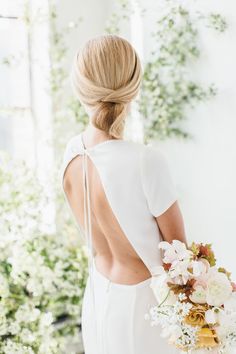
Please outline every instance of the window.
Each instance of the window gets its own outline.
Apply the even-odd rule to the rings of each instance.
[[[24,136],[32,124],[30,114],[30,84],[29,80],[30,74],[29,51],[29,36],[26,24],[23,19],[24,6],[18,1],[2,1],[0,7],[0,69],[1,84],[2,88],[0,98],[0,148],[14,154],[14,146],[16,147],[15,141],[18,137],[23,138],[22,133]]]

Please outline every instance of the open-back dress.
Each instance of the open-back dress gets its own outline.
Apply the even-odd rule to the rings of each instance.
[[[61,172],[62,189],[67,203],[68,201],[63,185],[63,181],[66,169],[74,158],[82,158],[84,205],[84,220],[85,229],[78,225],[90,251],[89,262],[89,273],[84,294],[82,308],[82,335],[85,354],[175,354],[180,352],[169,345],[166,340],[160,336],[160,327],[152,326],[145,316],[151,306],[156,305],[156,299],[150,286],[151,276],[155,275],[157,267],[161,265],[161,256],[158,245],[162,238],[160,230],[154,217],[161,215],[177,200],[178,196],[173,182],[165,155],[158,148],[137,142],[120,139],[107,140],[88,148],[84,147],[83,134],[81,133],[72,137],[66,145]],[[88,158],[91,161],[101,182],[108,203],[127,240],[146,266],[150,272],[150,278],[135,284],[130,285],[113,282],[97,270],[94,258],[95,252],[92,241],[90,193],[92,180],[88,178],[89,173],[88,164]]]

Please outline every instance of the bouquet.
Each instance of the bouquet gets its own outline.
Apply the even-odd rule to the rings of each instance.
[[[193,243],[188,249],[184,243],[174,239],[172,243],[164,242],[160,242],[159,247],[163,252],[163,265],[157,269],[157,275],[153,276],[150,284],[159,305],[151,307],[145,317],[151,321],[151,325],[160,325],[162,329],[161,336],[168,338],[169,342],[181,350],[189,353],[208,352],[220,354],[227,353],[232,347],[236,345],[236,284],[231,281],[230,273],[223,268],[216,267],[216,260],[210,244],[199,244]]]

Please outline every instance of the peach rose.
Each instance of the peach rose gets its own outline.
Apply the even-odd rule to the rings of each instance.
[[[233,292],[236,292],[236,283],[232,282],[231,283],[233,290]]]

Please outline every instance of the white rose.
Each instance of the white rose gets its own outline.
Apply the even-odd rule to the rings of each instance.
[[[169,305],[174,304],[177,300],[177,298],[173,292],[171,291],[166,283],[167,278],[166,274],[162,274],[164,275],[157,276],[153,276],[151,280],[150,286],[152,289],[157,300],[159,304],[163,302],[165,300],[164,304],[166,305],[168,304]]]
[[[203,304],[206,303],[206,298],[207,292],[206,294],[206,289],[203,288],[205,287],[203,287],[199,285],[200,286],[196,286],[195,291],[191,294],[189,298],[191,298],[189,299],[195,303]]]
[[[224,302],[224,306],[225,310],[232,311],[236,312],[236,292],[232,292],[231,296]]]
[[[169,289],[166,284],[166,274],[164,274],[157,276],[153,276],[151,279],[150,287],[151,287],[158,302],[158,303],[162,302],[167,295],[169,290]]]
[[[232,293],[232,286],[229,280],[225,274],[224,273],[216,272],[209,276],[208,280],[207,289],[206,299],[208,304],[212,306],[221,306],[229,297]]]

